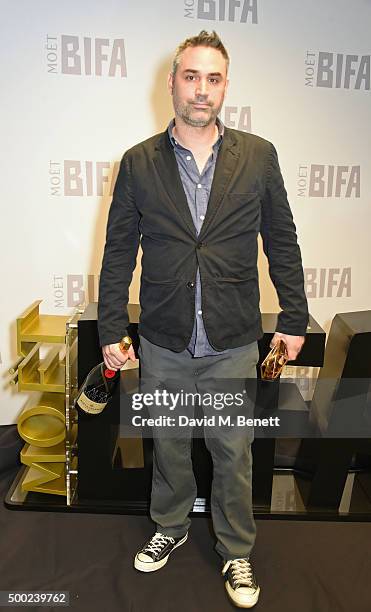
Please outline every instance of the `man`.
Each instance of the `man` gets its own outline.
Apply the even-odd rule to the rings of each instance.
[[[294,360],[303,346],[308,320],[300,249],[274,146],[260,137],[226,128],[218,118],[228,85],[228,54],[216,33],[202,32],[179,45],[168,80],[175,114],[166,131],[135,146],[123,155],[110,209],[100,283],[98,318],[99,334],[105,363],[110,369],[120,368],[128,358],[135,360],[133,347],[123,354],[119,348],[119,340],[126,333],[128,292],[140,240],[143,252],[140,300],[141,316],[139,325],[141,372],[161,378],[169,375],[209,379],[256,377],[257,341],[263,334],[260,317],[257,260],[257,237],[260,230],[271,276],[282,308],[271,347],[282,337],[290,360]],[[254,575],[250,558],[256,533],[251,500],[251,439],[224,435],[217,438],[204,437],[214,464],[211,503],[213,525],[217,540],[216,549],[223,561],[222,571],[228,596],[237,606],[249,608],[256,604],[260,590]],[[140,571],[154,571],[164,566],[171,552],[186,541],[190,524],[189,514],[197,492],[192,468],[190,435],[180,439],[154,437],[151,515],[157,530],[136,555],[133,566]]]

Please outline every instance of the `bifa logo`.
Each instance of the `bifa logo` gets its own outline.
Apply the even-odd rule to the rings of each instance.
[[[258,11],[257,0],[184,0],[184,17],[189,18],[203,19],[215,21],[223,21],[258,24]]]
[[[323,165],[317,164],[305,165],[303,164],[299,166],[297,186],[297,193],[298,197],[316,197],[359,198],[361,189],[360,182],[361,180],[360,165]]]
[[[124,39],[98,38],[61,34],[63,35],[53,36],[47,35],[45,44],[47,72],[53,74],[60,74],[84,76],[90,76],[127,77],[127,70]]]
[[[305,290],[307,298],[339,297],[351,297],[351,267],[345,268],[304,268],[304,278]]]
[[[320,51],[321,52],[309,52],[308,50],[305,61],[305,86],[362,90],[370,90],[371,74],[371,55],[363,55],[336,53]]]
[[[251,133],[251,106],[244,106],[240,107],[236,106],[224,106],[222,113],[222,120],[225,125],[232,128]]]
[[[76,307],[83,303],[88,303],[97,301],[99,286],[99,275],[89,274],[85,275],[81,274],[67,274],[66,276],[58,275],[54,275],[52,281],[52,288],[55,308]]]
[[[101,196],[112,195],[118,172],[120,163],[118,162],[96,161],[65,160],[61,162],[55,161],[49,161],[49,182],[50,196],[54,197],[67,196]]]

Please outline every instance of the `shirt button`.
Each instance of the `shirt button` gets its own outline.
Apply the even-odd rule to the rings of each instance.
[[[186,158],[188,161],[192,159],[190,155],[187,155]]]
[[[199,219],[200,217],[200,221],[201,219],[202,221],[206,218],[205,217],[204,215],[200,215]]]
[[[198,310],[197,313],[198,315],[202,315],[202,310]]]
[[[200,184],[197,184],[197,188],[200,188],[198,189],[202,188],[202,184],[198,183]]]

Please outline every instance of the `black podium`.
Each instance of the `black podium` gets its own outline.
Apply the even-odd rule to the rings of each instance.
[[[332,324],[325,349],[325,331],[310,317],[305,344],[294,366],[321,366],[312,399],[305,401],[296,380],[280,380],[270,384],[257,378],[256,410],[254,416],[265,417],[278,414],[283,426],[277,436],[271,432],[256,435],[252,445],[253,459],[253,503],[255,518],[318,520],[371,520],[371,360],[368,356],[371,337],[371,311],[337,314]],[[25,466],[21,467],[4,501],[7,508],[13,510],[146,514],[149,509],[152,472],[153,440],[136,433],[136,437],[125,435],[120,417],[120,403],[127,401],[129,407],[132,394],[139,389],[139,368],[124,371],[121,377],[122,394],[119,389],[113,399],[100,416],[78,415],[77,487],[73,487],[70,502],[63,497],[32,492],[24,494],[20,488]],[[97,304],[91,303],[80,315],[77,322],[78,364],[78,386],[82,383],[89,370],[102,360],[97,328]],[[212,463],[203,439],[193,437],[192,456],[198,492],[192,515],[208,513],[212,471]],[[268,352],[270,341],[276,326],[277,314],[262,314],[264,335],[259,342],[260,360],[256,371],[260,375],[260,362]],[[137,354],[139,340],[137,331],[140,305],[133,304],[128,307],[130,322],[129,331]],[[282,448],[290,449],[289,462],[282,462]]]
[[[307,507],[314,509],[326,508],[335,510],[339,507],[350,467],[360,489],[368,496],[371,491],[371,360],[370,352],[371,342],[371,311],[358,311],[338,314],[333,319],[328,337],[324,364],[319,374],[310,407],[310,418],[316,424],[318,436],[302,440],[296,458],[295,467],[303,476],[298,482],[299,489]],[[354,496],[353,504],[356,508],[362,503]]]
[[[78,434],[78,502],[80,506],[125,513],[138,513],[147,512],[149,507],[152,467],[152,440],[146,437],[134,439],[120,438],[119,389],[112,401],[98,418],[93,418],[88,415],[79,415]],[[254,467],[253,474],[253,498],[255,513],[283,516],[281,512],[271,512],[275,448],[275,437],[255,438],[252,447]],[[78,382],[80,386],[89,370],[101,359],[97,328],[97,304],[90,303],[78,321]],[[198,493],[193,513],[208,512],[212,472],[212,462],[203,439],[193,438],[192,457]],[[324,358],[325,331],[310,317],[305,345],[295,364],[303,366],[321,366]],[[284,385],[286,394],[290,391],[289,403],[294,407],[290,411],[288,420],[308,418],[309,411],[296,385]],[[269,350],[269,345],[276,326],[277,314],[262,314],[264,336],[259,342],[260,360],[258,366],[258,376],[260,362]],[[129,333],[133,340],[136,354],[139,342],[137,327],[140,312],[139,305],[130,304],[128,308],[130,322]],[[129,394],[138,388],[138,370],[124,371],[125,391]],[[272,412],[272,407],[264,399],[266,391],[258,380],[257,404],[262,416],[265,410]],[[275,383],[270,383],[269,394],[277,396]]]

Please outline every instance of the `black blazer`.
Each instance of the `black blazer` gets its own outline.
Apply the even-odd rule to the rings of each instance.
[[[175,156],[167,132],[158,134],[128,150],[122,159],[108,218],[106,241],[100,278],[98,309],[98,327],[101,346],[118,342],[126,332],[128,293],[140,241],[143,252],[140,296],[141,310],[139,333],[152,342],[178,352],[187,348],[192,332],[195,313],[195,283],[197,264],[200,268],[203,318],[209,341],[216,350],[242,346],[260,338],[263,334],[260,315],[257,261],[257,235],[261,233],[265,252],[269,261],[269,272],[277,292],[281,309],[278,318],[277,332],[305,336],[308,320],[308,308],[305,294],[301,254],[297,241],[296,231],[274,146],[262,137],[226,128],[218,155],[207,212],[199,236],[197,236],[180,177]]]

